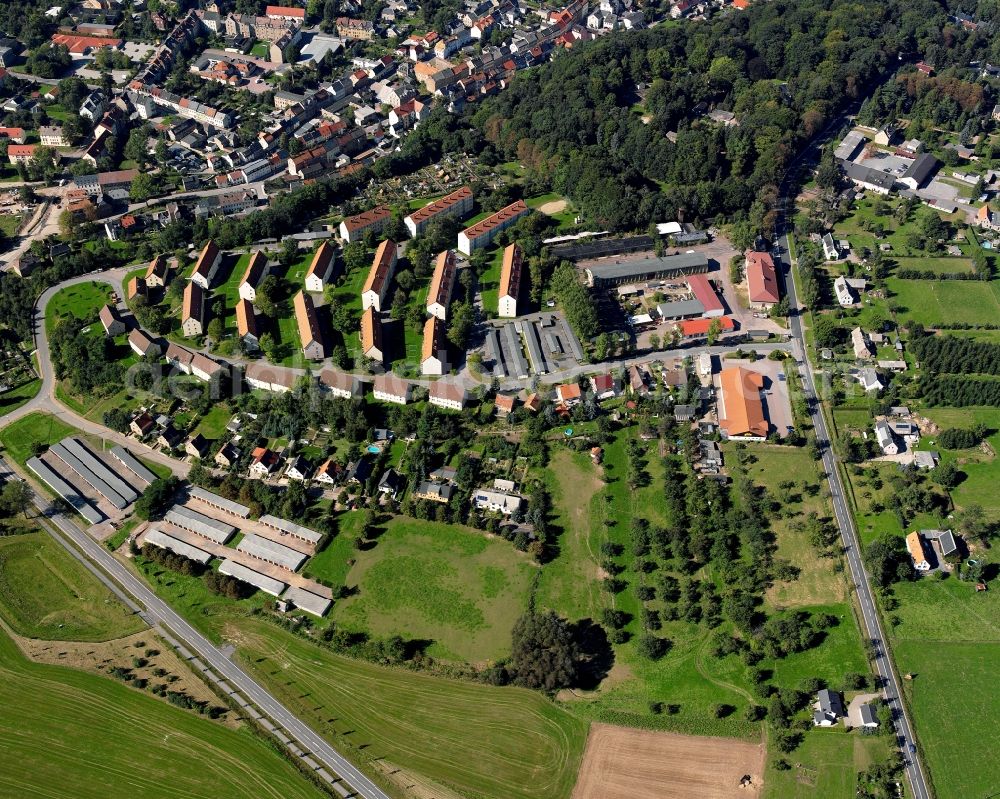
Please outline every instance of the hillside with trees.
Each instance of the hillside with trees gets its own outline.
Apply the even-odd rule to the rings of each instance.
[[[517,159],[572,199],[588,221],[616,229],[643,229],[651,222],[666,219],[705,220],[719,215],[748,222],[754,231],[764,227],[788,161],[807,138],[821,131],[839,108],[872,90],[903,57],[936,48],[939,69],[967,48],[937,48],[944,31],[955,41],[980,35],[950,28],[943,7],[928,0],[864,4],[813,1],[757,3],[747,11],[702,22],[662,25],[578,46],[542,67],[519,74],[510,89],[482,104],[473,117],[487,141],[484,157],[498,162]],[[731,110],[739,124],[725,127],[704,117],[710,109]]]

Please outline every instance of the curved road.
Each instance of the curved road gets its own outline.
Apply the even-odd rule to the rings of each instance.
[[[845,496],[843,484],[816,389],[801,317],[803,309],[797,301],[788,237],[790,222],[783,217],[778,221],[776,229],[782,252],[779,273],[782,277],[791,312],[789,318],[796,358],[824,469],[827,475],[835,514],[839,527],[845,555],[861,612],[863,632],[873,647],[873,666],[891,711],[898,744],[903,753],[906,774],[915,799],[932,799],[919,753],[916,749],[916,737],[901,697],[900,685],[868,575],[865,569],[854,519]],[[793,163],[782,193],[786,213],[792,211],[796,181],[793,176],[804,166],[804,153]],[[835,123],[810,148],[816,147],[840,125]]]

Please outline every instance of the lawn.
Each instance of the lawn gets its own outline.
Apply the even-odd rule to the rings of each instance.
[[[585,722],[555,705],[540,693],[514,688],[499,688],[375,665],[338,656],[268,623],[247,619],[240,625],[238,654],[288,707],[355,761],[380,762],[405,770],[407,782],[427,785],[427,796],[438,796],[449,790],[458,795],[480,799],[560,799],[570,796],[588,730]]]
[[[806,734],[804,743],[785,759],[793,765],[789,771],[779,771],[772,766],[777,757],[770,760],[764,779],[763,799],[845,799],[856,794],[856,774],[874,763],[884,761],[891,750],[892,740],[891,736],[864,736],[837,728],[809,730]]]
[[[98,313],[102,306],[109,303],[110,290],[107,284],[93,281],[65,287],[57,292],[48,303],[45,323],[47,332],[50,336],[59,322],[66,317],[74,317],[80,321],[81,325],[90,323],[99,324]]]
[[[977,281],[941,281],[905,280],[889,278],[887,284],[900,308],[899,315],[928,326],[959,322],[974,324],[994,323],[1000,314],[1000,302],[997,295],[998,284],[994,282],[988,283]]]
[[[0,215],[0,236],[9,238],[14,236],[20,224],[22,218],[21,215],[11,214]]]
[[[498,301],[499,287],[504,248],[497,248],[487,270],[479,277],[479,284],[484,311],[488,316],[495,317],[498,313]]]
[[[489,538],[473,529],[395,516],[388,522],[372,548],[352,554],[356,561],[346,576],[346,585],[358,588],[358,593],[336,604],[331,618],[346,629],[368,632],[380,636],[397,635],[434,641],[427,653],[438,658],[475,662],[500,659],[510,651],[510,630],[527,605],[528,589],[537,570],[528,556],[513,549],[507,541]],[[331,576],[321,569],[331,563],[311,564],[310,572],[329,580],[342,572],[334,562]]]
[[[557,448],[545,473],[545,478],[554,503],[553,525],[559,532],[557,557],[544,567],[539,583],[537,595],[540,605],[555,608],[570,618],[599,618],[601,609],[606,605],[599,580],[600,542],[596,531],[591,529],[589,508],[591,498],[604,487],[588,455],[571,452],[568,448]]]
[[[1000,783],[1000,762],[995,755],[1000,749],[1000,726],[993,722],[1000,708],[996,687],[1000,678],[1000,643],[994,634],[989,642],[962,643],[946,641],[896,641],[893,646],[900,673],[914,673],[914,680],[904,682],[904,688],[938,799],[967,799],[993,795]],[[940,629],[944,637],[950,637],[948,629]]]
[[[8,413],[20,407],[36,396],[40,390],[42,384],[40,379],[34,379],[0,395],[0,416]]]
[[[195,430],[195,434],[200,434],[210,441],[218,441],[224,433],[227,425],[233,414],[228,404],[224,403],[216,403],[200,420]]]
[[[4,709],[0,723],[4,766],[0,771],[0,794],[13,797],[73,795],[74,799],[171,799],[182,796],[192,799],[242,799],[248,795],[270,799],[304,799],[324,796],[267,744],[244,731],[235,731],[105,677],[65,667],[36,664],[25,659],[9,637],[0,630],[0,704]]]
[[[74,428],[66,424],[54,416],[43,413],[35,412],[25,416],[0,430],[0,442],[14,460],[22,466],[32,455],[33,445],[38,442],[49,445],[59,442],[64,438],[77,432]]]
[[[0,538],[0,616],[16,632],[27,637],[54,640],[102,641],[125,636],[145,629],[146,625],[122,604],[76,560],[45,532],[33,532],[25,534]]]

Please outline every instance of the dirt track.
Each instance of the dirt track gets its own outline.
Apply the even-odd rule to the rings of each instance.
[[[756,799],[761,792],[765,753],[763,745],[732,739],[690,736],[625,728],[595,723],[591,729],[582,765],[571,799]],[[741,788],[740,779],[745,775],[751,775],[753,785]]]

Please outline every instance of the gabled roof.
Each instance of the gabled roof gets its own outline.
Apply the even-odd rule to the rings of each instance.
[[[436,260],[429,291],[427,298],[427,306],[436,303],[447,308],[450,299],[456,273],[456,261],[454,253],[450,250],[440,252]]]
[[[430,397],[445,400],[464,403],[466,398],[466,391],[459,384],[448,381],[439,380],[432,383],[429,392]]]
[[[745,435],[766,436],[769,428],[764,413],[760,392],[764,384],[763,375],[741,367],[728,367],[720,373],[721,396],[720,401],[720,427],[731,436],[741,436]]]
[[[369,273],[361,293],[374,292],[381,295],[386,282],[389,278],[389,272],[398,247],[394,241],[387,239],[381,243],[376,251]]]
[[[198,275],[204,277],[207,281],[212,266],[216,260],[219,254],[219,249],[213,240],[209,240],[203,249],[199,256],[193,275]]]
[[[315,252],[305,277],[307,278],[314,275],[318,276],[321,280],[325,280],[329,272],[330,266],[335,256],[335,249],[325,240]]]
[[[241,284],[248,284],[256,288],[260,281],[267,266],[268,261],[267,256],[260,250],[254,252],[249,261],[246,269],[241,279]]]
[[[522,270],[523,252],[517,244],[511,244],[504,249],[501,270],[499,292],[499,297],[509,296],[516,299],[519,295]]]
[[[776,303],[780,300],[780,296],[774,264],[769,253],[755,251],[747,254],[746,265],[750,303]]]
[[[445,323],[439,318],[435,316],[430,316],[424,324],[421,359],[421,363],[433,357],[440,357],[440,353],[448,348],[445,342]]]
[[[315,307],[311,297],[301,290],[294,296],[293,303],[301,345],[305,347],[314,342],[322,342]]]
[[[240,299],[236,305],[236,312],[237,330],[240,337],[250,335],[254,337],[258,337],[258,331],[256,319],[252,303],[244,299]]]

